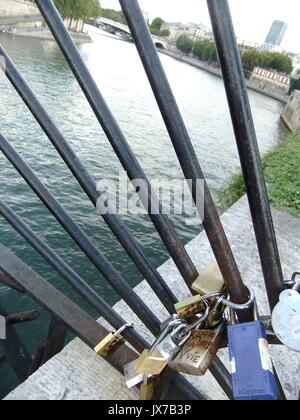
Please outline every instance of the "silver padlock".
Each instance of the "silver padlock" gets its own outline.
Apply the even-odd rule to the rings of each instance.
[[[188,339],[191,333],[187,330],[188,324],[181,322],[181,324],[175,327],[171,333],[167,335],[164,339],[160,341],[156,347],[156,350],[161,354],[163,358],[167,361],[171,360],[179,351],[181,347]]]
[[[275,333],[278,338],[282,343],[293,351],[300,352],[300,296],[299,292],[300,288],[300,281],[294,285],[293,289],[283,291],[280,295],[280,300],[274,309],[272,315],[272,326]]]

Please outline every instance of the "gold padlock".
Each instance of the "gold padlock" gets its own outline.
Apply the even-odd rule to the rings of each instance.
[[[191,318],[205,310],[205,304],[203,301],[202,296],[198,295],[186,299],[182,301],[175,304],[175,309],[178,315],[183,319]]]
[[[169,363],[169,367],[179,372],[191,375],[202,376],[207,372],[217,353],[223,340],[224,323],[215,330],[193,330],[191,336],[174,359]]]
[[[94,350],[99,356],[103,357],[107,357],[110,352],[118,345],[121,345],[124,341],[121,335],[121,334],[124,330],[128,328],[133,327],[133,324],[128,323],[123,326],[117,331],[114,333],[109,333],[94,349]]]
[[[226,293],[226,286],[222,275],[218,265],[216,261],[208,266],[197,278],[192,285],[192,289],[198,293],[202,296],[208,295],[212,293],[217,292]]]
[[[155,391],[155,380],[154,378],[150,378],[146,375],[144,375],[143,382],[140,387],[139,398],[141,400],[148,401],[153,399]]]
[[[144,350],[140,357],[136,360],[135,367],[137,373],[145,375],[159,375],[164,370],[167,365],[167,361],[161,354],[161,353],[154,349],[155,350]]]

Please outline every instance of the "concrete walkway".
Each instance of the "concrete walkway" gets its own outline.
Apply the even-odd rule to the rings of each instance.
[[[111,399],[117,400],[136,399],[137,395],[136,390],[127,390],[122,376],[114,371],[108,364],[98,357],[77,338],[65,348],[62,353],[51,360],[23,384],[7,396],[6,400],[88,400]],[[265,315],[269,313],[264,287],[263,279],[248,206],[247,198],[244,197],[223,215],[222,219],[243,276],[247,284],[253,288],[257,296],[260,312]],[[289,278],[294,271],[300,271],[300,219],[273,209],[273,214],[285,277]],[[288,398],[293,400],[298,399],[300,387],[300,355],[289,350],[282,346],[274,346],[271,350],[273,359]],[[205,234],[204,232],[186,246],[199,272],[203,270],[214,258]],[[179,299],[187,297],[188,291],[172,261],[168,261],[159,269],[162,275]],[[188,377],[208,399],[220,400],[227,398],[211,375],[207,375],[201,378],[195,377]],[[136,290],[163,321],[167,315],[161,305],[146,283],[142,282]],[[134,322],[141,333],[151,340],[149,335],[127,306],[122,301],[115,306],[119,313],[126,319]],[[220,352],[220,357],[228,367],[228,355],[226,350]]]

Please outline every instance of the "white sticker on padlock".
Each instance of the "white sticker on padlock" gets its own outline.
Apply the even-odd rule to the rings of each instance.
[[[289,348],[297,352],[300,352],[300,295],[297,291],[293,290],[287,290],[282,292],[280,296],[280,301],[274,309],[272,316],[272,323],[273,329],[276,335],[281,342]]]

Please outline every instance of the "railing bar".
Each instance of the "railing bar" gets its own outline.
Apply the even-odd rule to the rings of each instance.
[[[117,273],[113,267],[78,225],[73,220],[52,194],[39,179],[25,161],[21,157],[4,137],[0,133],[0,149],[40,199],[77,244],[80,248],[116,291],[119,295],[138,316],[145,325],[155,335],[159,334],[160,330],[160,323],[158,319],[143,301],[121,276]]]
[[[98,191],[95,182],[68,143],[60,131],[50,117],[19,72],[14,64],[3,48],[0,45],[0,54],[4,60],[4,71],[6,75],[42,128],[87,195],[91,201],[96,206],[101,202],[103,209],[105,200],[102,196],[103,193]],[[177,301],[176,297],[167,285],[160,274],[152,265],[137,242],[123,223],[120,218],[113,214],[107,206],[106,213],[101,216],[113,232],[123,247],[158,297],[171,314],[174,309],[174,305]]]
[[[109,332],[92,318],[39,275],[31,269],[0,243],[0,269],[9,274],[19,284],[24,288],[27,294],[44,307],[52,314],[63,321],[68,327],[72,331],[90,347],[93,349]],[[123,370],[124,364],[135,360],[137,354],[125,344],[104,359],[123,375]],[[174,393],[178,390],[186,398],[203,400],[204,396],[198,391],[180,375],[172,371],[170,374],[173,375],[173,385]]]
[[[204,175],[200,165],[191,141],[174,96],[145,21],[138,3],[136,0],[120,0],[121,6],[126,18],[148,77],[162,115],[178,158],[186,179],[194,181],[192,191],[193,199],[197,205],[197,192],[196,181],[204,179]],[[245,303],[248,299],[247,293],[217,211],[207,184],[205,182],[205,191],[204,216],[203,225],[207,234],[216,258],[232,299],[236,302]],[[198,209],[201,216],[203,209]]]
[[[283,283],[283,275],[270,206],[261,162],[259,149],[250,105],[241,61],[233,26],[228,0],[207,0],[221,67],[237,143],[244,176],[247,187],[248,198],[262,266],[271,310],[278,303],[280,294],[284,288]]]
[[[35,0],[38,7],[71,68],[81,88],[92,108],[97,118],[128,176],[131,181],[136,180],[142,180],[146,183],[148,191],[146,193],[144,188],[141,188],[138,193],[142,202],[148,213],[162,240],[178,268],[186,283],[190,287],[192,283],[197,277],[198,273],[192,261],[184,247],[180,241],[172,224],[167,216],[162,213],[162,208],[161,204],[151,188],[150,184],[145,174],[104,99],[92,76],[82,58],[52,1]],[[150,209],[156,209],[157,214],[153,214],[154,212]]]
[[[4,203],[0,199],[0,213],[27,242],[59,273],[59,275],[63,278],[70,284],[72,288],[88,302],[109,324],[113,326],[116,330],[125,325],[126,321],[99,295],[67,264],[41,239],[35,233],[26,223]],[[134,348],[140,352],[145,348],[148,347],[148,343],[139,336],[134,329],[127,329],[124,333],[124,337]]]

